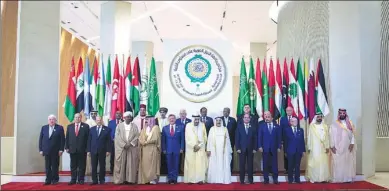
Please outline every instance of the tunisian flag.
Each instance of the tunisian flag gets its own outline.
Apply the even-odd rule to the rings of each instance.
[[[123,58],[122,63],[123,61],[122,67],[120,72],[119,81],[119,89],[118,100],[119,98],[118,104],[118,108],[121,113],[124,113],[125,111],[125,82],[124,75],[125,70],[124,65],[124,56],[123,54]]]
[[[269,74],[269,105],[269,109],[273,117],[275,116],[275,97],[274,99],[275,93],[275,81],[274,70],[273,61],[274,60],[270,59]]]
[[[119,68],[117,56],[116,55],[114,67],[114,72],[112,84],[111,89],[112,87],[112,95],[110,119],[115,119],[116,112],[118,111],[118,102],[119,84]]]

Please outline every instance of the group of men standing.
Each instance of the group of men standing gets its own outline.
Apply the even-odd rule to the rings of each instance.
[[[63,127],[57,124],[55,116],[50,115],[48,119],[49,123],[42,127],[39,142],[39,153],[45,157],[46,177],[45,185],[57,183],[59,179],[58,174],[59,158],[64,150],[70,154],[71,178],[69,185],[77,184],[84,184],[85,172],[91,165],[92,185],[105,183],[105,158],[110,155],[110,169],[115,184],[157,184],[160,174],[167,174],[167,183],[176,185],[179,172],[184,172],[184,183],[217,183],[230,184],[233,160],[232,154],[234,145],[239,158],[240,184],[253,183],[253,169],[254,154],[258,152],[262,153],[263,165],[264,183],[269,184],[269,170],[275,184],[278,184],[278,166],[277,155],[283,149],[289,183],[300,183],[300,167],[301,159],[308,151],[308,163],[306,175],[311,182],[351,182],[355,176],[355,129],[348,117],[345,109],[340,109],[338,119],[329,129],[323,122],[323,116],[318,114],[308,130],[308,136],[305,143],[304,130],[299,125],[298,119],[292,116],[291,108],[287,108],[287,116],[280,118],[280,125],[272,117],[269,111],[264,112],[263,120],[257,116],[251,114],[249,105],[244,105],[244,114],[236,118],[231,117],[229,108],[223,109],[223,115],[214,119],[207,116],[207,109],[203,107],[198,115],[192,115],[192,120],[186,118],[186,111],[181,109],[178,120],[174,114],[167,115],[168,108],[160,108],[160,116],[156,118],[152,116],[146,116],[146,106],[141,104],[139,116],[134,118],[131,112],[116,113],[116,119],[109,121],[108,126],[104,125],[101,117],[94,114],[85,123],[81,122],[81,114],[75,114],[74,123],[69,124],[65,135]],[[248,181],[244,182],[247,170]]]

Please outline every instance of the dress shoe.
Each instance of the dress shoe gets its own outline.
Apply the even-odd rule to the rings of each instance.
[[[241,185],[242,183],[242,185],[246,183],[242,182],[240,182]]]
[[[292,181],[288,181],[288,184],[292,184],[293,182]]]
[[[99,183],[95,182],[93,182],[89,185],[97,185]]]
[[[42,185],[50,185],[52,183],[48,182],[46,182]]]
[[[265,186],[266,185],[269,184],[269,181],[264,181]]]
[[[279,185],[279,182],[278,181],[274,181],[274,184]]]
[[[301,184],[301,181],[294,181],[296,182],[294,183]]]
[[[54,185],[58,184],[58,181],[52,181],[53,186]]]
[[[79,185],[83,185],[84,184],[84,180],[78,182]]]
[[[67,184],[69,185],[73,185],[77,183],[75,181],[71,181]]]
[[[254,184],[254,182],[249,182],[249,184]]]
[[[105,184],[105,181],[100,181],[99,185],[100,184],[102,185]]]

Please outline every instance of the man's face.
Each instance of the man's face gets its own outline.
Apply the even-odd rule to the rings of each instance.
[[[244,108],[244,113],[249,114],[251,110],[250,106],[249,105],[245,105]]]
[[[75,123],[80,123],[81,121],[81,116],[78,112],[76,115],[75,113],[74,120]]]
[[[207,109],[203,108],[202,110],[201,108],[200,114],[201,112],[201,116],[207,116]]]
[[[270,113],[271,112],[267,112],[264,114],[265,122],[271,122],[272,121],[272,117]]]
[[[124,119],[126,123],[127,124],[131,123],[133,121],[133,117],[130,115],[126,117],[124,117]]]
[[[193,119],[194,126],[198,126],[200,121],[200,118],[197,117]]]
[[[321,115],[317,115],[316,117],[316,121],[319,123],[321,123],[323,118],[323,116]]]
[[[222,120],[219,118],[217,118],[216,121],[216,126],[219,127],[222,125]]]
[[[164,118],[165,118],[167,113],[166,114],[165,110],[161,110],[160,113],[161,117]]]
[[[174,116],[170,116],[169,119],[169,123],[172,125],[174,125],[176,120],[176,117]]]
[[[249,114],[245,114],[243,118],[244,123],[246,123],[246,124],[250,122],[250,115]]]
[[[140,116],[142,116],[142,117],[146,115],[146,108],[140,108]]]
[[[96,122],[98,126],[101,126],[102,125],[102,121],[101,117],[96,117]]]
[[[287,107],[286,110],[287,115],[290,116],[293,114],[293,109],[291,107]]]
[[[290,121],[291,126],[296,127],[297,127],[297,125],[298,123],[296,118],[292,118]]]
[[[227,117],[228,117],[230,113],[230,109],[228,108],[224,108],[223,113],[224,116]]]
[[[94,120],[96,120],[97,114],[96,112],[92,112],[91,114],[91,118]]]
[[[180,113],[179,114],[181,119],[185,119],[187,115],[186,111],[180,111]]]
[[[55,117],[51,117],[48,119],[48,123],[50,126],[54,126],[56,122],[56,118]]]
[[[341,120],[345,120],[347,115],[346,112],[347,111],[339,111],[339,117]]]
[[[119,111],[117,111],[116,114],[116,119],[120,120],[122,117],[122,113]]]

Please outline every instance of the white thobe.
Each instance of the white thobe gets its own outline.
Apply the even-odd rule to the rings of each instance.
[[[85,123],[87,123],[88,124],[90,128],[96,126],[97,126],[97,125],[96,121],[90,118],[91,119],[87,119]]]

